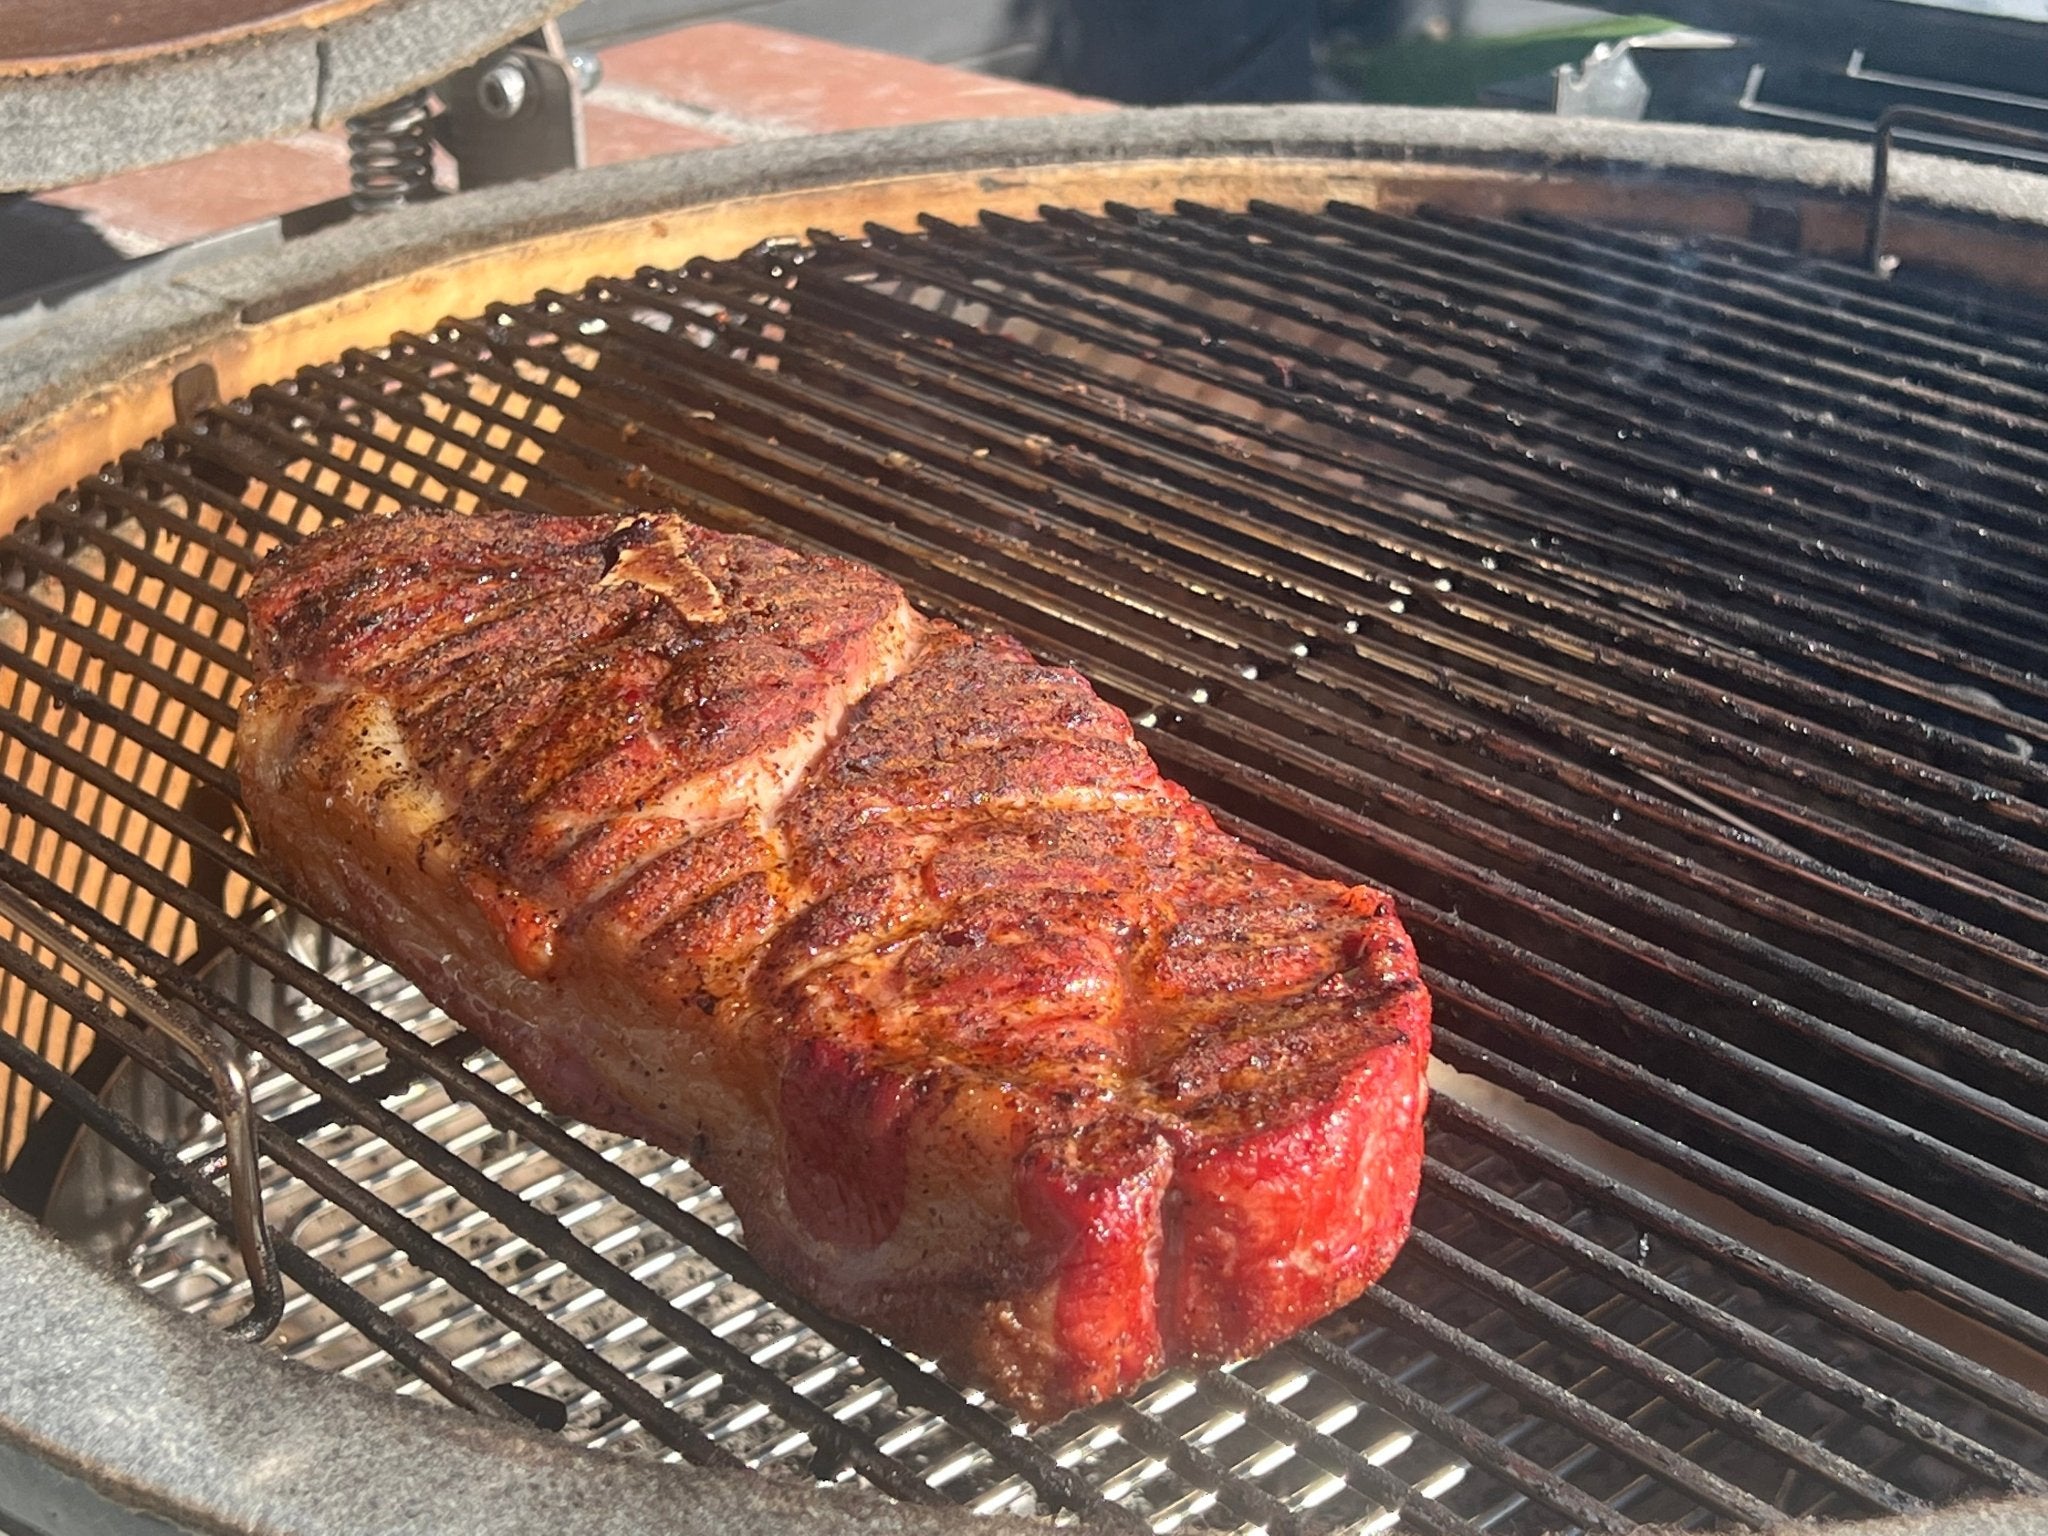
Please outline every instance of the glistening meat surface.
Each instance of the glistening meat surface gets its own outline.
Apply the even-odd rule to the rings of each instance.
[[[762,1262],[828,1309],[875,1327],[1036,1420],[1126,1391],[1166,1365],[1247,1355],[1342,1305],[1381,1274],[1406,1234],[1419,1174],[1429,1010],[1408,939],[1383,893],[1316,880],[1252,852],[1158,772],[1123,718],[1072,671],[1041,665],[1013,641],[922,618],[879,572],[658,516],[603,520],[419,512],[349,523],[270,560],[247,596],[255,675],[238,734],[241,786],[262,853],[292,896],[382,953],[507,1060],[550,1108],[684,1152],[724,1188]]]

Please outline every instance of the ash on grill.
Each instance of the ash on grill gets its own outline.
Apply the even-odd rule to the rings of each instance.
[[[130,454],[8,541],[7,880],[258,1054],[267,1209],[289,1286],[278,1346],[323,1368],[548,1424],[584,1443],[872,1485],[900,1497],[1174,1528],[1541,1530],[1905,1509],[1995,1490],[2048,1492],[2048,1411],[2026,1349],[2048,1347],[2048,1033],[2048,800],[2043,797],[2048,316],[1986,292],[1879,282],[1732,241],[1670,241],[1569,223],[1255,207],[1076,213],[785,246],[548,295],[302,372]],[[1341,1315],[1237,1369],[1180,1376],[1028,1436],[874,1338],[788,1299],[750,1263],[717,1193],[674,1157],[537,1114],[510,1075],[381,966],[264,903],[261,865],[223,829],[241,583],[262,550],[331,518],[420,500],[603,514],[645,504],[878,563],[939,612],[1001,623],[1129,708],[1162,766],[1283,857],[1393,885],[1433,974],[1443,1060],[1467,1074],[1438,1098],[1416,1237],[1386,1282]],[[80,1122],[154,1175],[158,1200],[128,1258],[144,1285],[225,1321],[247,1306],[206,1127],[152,1138],[84,1090],[126,1051],[200,1101],[199,1075],[24,938],[0,962],[48,1015],[39,1043],[0,1037],[12,1128],[51,1095],[9,1177],[18,1197]],[[1483,1078],[2011,1343],[1985,1364],[1879,1286],[1809,1274],[1614,1179],[1469,1088]],[[100,1031],[95,1058],[47,1036],[82,1024]]]

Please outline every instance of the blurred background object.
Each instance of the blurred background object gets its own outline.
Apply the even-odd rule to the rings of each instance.
[[[1047,83],[1125,103],[1152,105],[1186,102],[1274,102],[1307,100],[1315,94],[1314,58],[1321,8],[1317,0],[1047,0],[1046,40],[1038,74]]]
[[[1328,0],[1321,56],[1327,92],[1341,99],[1429,105],[1477,105],[1499,84],[1577,64],[1599,45],[1670,29],[1673,23],[1650,15],[1623,14],[1533,0]]]
[[[1577,60],[1596,42],[1641,31],[1643,19],[1545,0],[1011,0],[587,0],[562,23],[571,44],[602,45],[701,20],[734,19],[937,63],[1017,77],[1133,105],[1213,101],[1434,100],[1464,79]],[[1477,100],[1470,89],[1442,99]]]

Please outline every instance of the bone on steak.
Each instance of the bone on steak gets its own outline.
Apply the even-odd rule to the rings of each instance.
[[[421,512],[355,521],[272,557],[247,596],[256,682],[242,704],[238,768],[251,824],[284,890],[389,959],[506,1060],[546,1106],[684,1153],[724,1188],[756,1256],[798,1292],[923,1354],[1035,1421],[1127,1391],[1168,1365],[1245,1356],[1340,1307],[1383,1273],[1406,1234],[1419,1176],[1430,1011],[1409,941],[1384,893],[1315,880],[1247,849],[1158,771],[1125,720],[1072,671],[1040,664],[1014,641],[921,617],[879,572],[654,515],[610,520]]]

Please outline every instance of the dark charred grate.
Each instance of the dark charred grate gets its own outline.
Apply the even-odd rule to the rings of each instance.
[[[1916,1330],[1934,1309],[1851,1298],[1684,1212],[1539,1139],[1470,1082],[1494,1082],[1775,1226],[2023,1344],[2047,1345],[2048,830],[2043,785],[2048,315],[2008,300],[1871,280],[1731,242],[1675,241],[1575,225],[1255,206],[872,231],[551,294],[305,371],[131,453],[5,543],[4,873],[78,934],[259,1053],[269,1211],[292,1292],[280,1346],[327,1368],[554,1426],[580,1441],[874,1486],[901,1497],[1175,1528],[1553,1530],[1853,1514],[2047,1485],[2048,1401]],[[1393,885],[1431,966],[1443,1059],[1472,1077],[1437,1104],[1419,1233],[1384,1285],[1342,1315],[1234,1371],[1182,1376],[1027,1437],[870,1336],[794,1303],[752,1266],[717,1195],[675,1158],[538,1114],[512,1076],[379,965],[278,912],[234,829],[229,773],[242,582],[260,551],[336,517],[423,500],[605,515],[645,504],[878,563],[938,611],[996,622],[1085,671],[1134,717],[1163,766],[1280,854]],[[202,1079],[65,960],[24,941],[0,947],[0,983],[34,1004],[20,1043],[0,1035],[15,1104],[48,1102],[7,1174],[14,1197],[38,1205],[78,1125],[137,1164],[135,1272],[177,1303],[227,1319],[243,1303],[208,1126],[151,1123],[142,1082],[203,1102]]]

